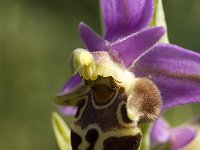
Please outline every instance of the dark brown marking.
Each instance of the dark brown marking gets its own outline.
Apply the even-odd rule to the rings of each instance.
[[[85,137],[86,141],[87,141],[91,144],[90,145],[87,149],[88,150],[93,150],[96,142],[98,140],[99,134],[97,130],[96,129],[92,129],[88,131]]]
[[[115,90],[111,89],[111,88],[104,84],[97,84],[92,87],[92,91],[94,96],[95,103],[98,105],[102,105],[100,106],[107,104],[111,101],[115,94]]]
[[[88,99],[84,109],[80,117],[74,121],[74,125],[78,126],[82,129],[84,130],[85,129],[90,125],[92,124],[96,124],[101,128],[102,132],[107,132],[111,130],[123,129],[126,128],[125,126],[120,124],[118,119],[117,117],[117,113],[118,109],[120,112],[120,108],[119,107],[121,106],[122,102],[126,102],[127,96],[125,92],[125,89],[117,84],[116,83],[112,77],[104,77],[98,76],[98,79],[94,81],[89,80],[85,80],[85,84],[91,87],[91,91],[88,94]],[[113,98],[112,99],[112,104],[110,101],[110,105],[108,105],[105,107],[100,107],[96,108],[94,105],[94,95],[92,89],[95,85],[102,85],[103,83],[103,86],[108,86],[111,90],[116,91],[116,92]]]
[[[78,134],[71,130],[71,141],[72,149],[74,150],[78,150],[78,146],[81,144],[82,140],[82,139]]]
[[[75,125],[79,126],[83,129],[87,128],[90,124],[98,124],[102,131],[105,132],[109,131],[112,129],[118,129],[123,128],[125,127],[121,125],[118,120],[117,115],[118,108],[122,101],[127,98],[126,94],[125,93],[121,93],[119,92],[116,97],[116,99],[113,99],[113,103],[105,108],[96,109],[93,105],[92,102],[92,92],[88,94],[88,99],[87,104],[80,118],[74,122],[75,124]],[[120,89],[119,91],[121,91]]]
[[[77,105],[78,107],[77,113],[75,114],[75,118],[79,118],[78,117],[80,114],[80,112],[85,104],[86,100],[80,100]]]
[[[121,107],[121,113],[122,119],[124,123],[132,123],[133,121],[129,119],[127,113],[127,109],[126,104],[123,104]]]
[[[141,141],[141,136],[142,135],[138,134],[134,136],[130,136],[114,137],[110,137],[104,141],[103,146],[104,146],[104,150],[139,150],[140,145]]]

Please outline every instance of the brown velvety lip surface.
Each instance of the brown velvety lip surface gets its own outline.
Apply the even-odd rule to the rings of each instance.
[[[97,84],[93,86],[92,85],[92,89],[94,96],[95,103],[98,105],[104,105],[110,102],[114,96],[115,94],[115,90],[113,90],[108,86],[104,84]]]

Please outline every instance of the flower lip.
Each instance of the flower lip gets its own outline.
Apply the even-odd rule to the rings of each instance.
[[[85,80],[86,85],[89,85],[91,88],[91,90],[94,96],[95,103],[98,105],[105,105],[109,103],[115,95],[116,91],[118,88],[116,80],[111,76],[107,77],[103,77],[99,75],[97,79],[97,80],[94,81],[90,80]]]

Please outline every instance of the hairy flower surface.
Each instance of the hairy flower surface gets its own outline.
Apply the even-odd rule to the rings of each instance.
[[[119,97],[125,94],[127,98],[126,109],[128,117],[133,123],[136,130],[138,123],[155,120],[159,115],[161,111],[177,106],[190,103],[200,102],[200,56],[199,54],[172,44],[166,44],[159,42],[165,33],[164,27],[151,27],[154,11],[154,0],[100,0],[101,3],[105,26],[105,32],[102,38],[97,34],[87,25],[81,22],[79,26],[80,35],[87,49],[77,49],[72,53],[71,62],[72,71],[75,75],[67,82],[55,100],[56,104],[65,105],[60,109],[66,114],[72,114],[76,113],[75,107],[82,105],[78,101],[87,94],[90,89],[95,90],[94,97],[99,104],[107,104],[110,100],[106,97],[101,96],[108,92],[110,97],[114,97],[111,91],[119,88]],[[84,128],[85,122],[78,120],[77,124],[84,122],[81,128]],[[107,86],[103,88],[97,85],[104,83]],[[134,130],[134,134],[141,132]],[[106,118],[100,115],[99,118]],[[121,88],[125,88],[123,93]],[[162,102],[160,101],[162,96]],[[107,126],[113,126],[109,124]]]
[[[159,27],[149,28],[149,25],[152,19],[154,8],[154,0],[101,0],[101,4],[105,22],[106,31],[103,37],[101,37],[94,32],[91,28],[83,23],[80,23],[79,28],[81,37],[86,47],[90,52],[105,51],[112,54],[114,53],[121,63],[132,72],[137,77],[148,77],[158,86],[162,96],[163,102],[163,110],[176,106],[189,103],[200,102],[200,56],[199,54],[172,44],[163,44],[158,42],[165,32],[164,27]],[[69,94],[75,90],[83,84],[81,77],[78,74],[69,80],[63,88],[59,95],[62,96]]]

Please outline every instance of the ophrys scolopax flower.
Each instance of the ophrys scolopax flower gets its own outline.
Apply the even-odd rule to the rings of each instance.
[[[55,100],[56,104],[67,106],[74,106],[78,107],[72,126],[71,139],[73,149],[102,149],[106,150],[115,149],[139,149],[141,141],[142,135],[139,125],[146,122],[152,121],[158,118],[160,112],[172,107],[183,104],[200,101],[200,55],[196,53],[171,44],[161,44],[159,41],[165,33],[164,27],[149,27],[151,23],[154,11],[154,0],[101,0],[101,4],[105,23],[105,33],[102,38],[98,35],[88,26],[81,22],[79,28],[81,37],[87,49],[77,49],[72,53],[71,60],[72,71],[76,75],[69,80]],[[69,113],[71,113],[68,108],[64,108]]]

